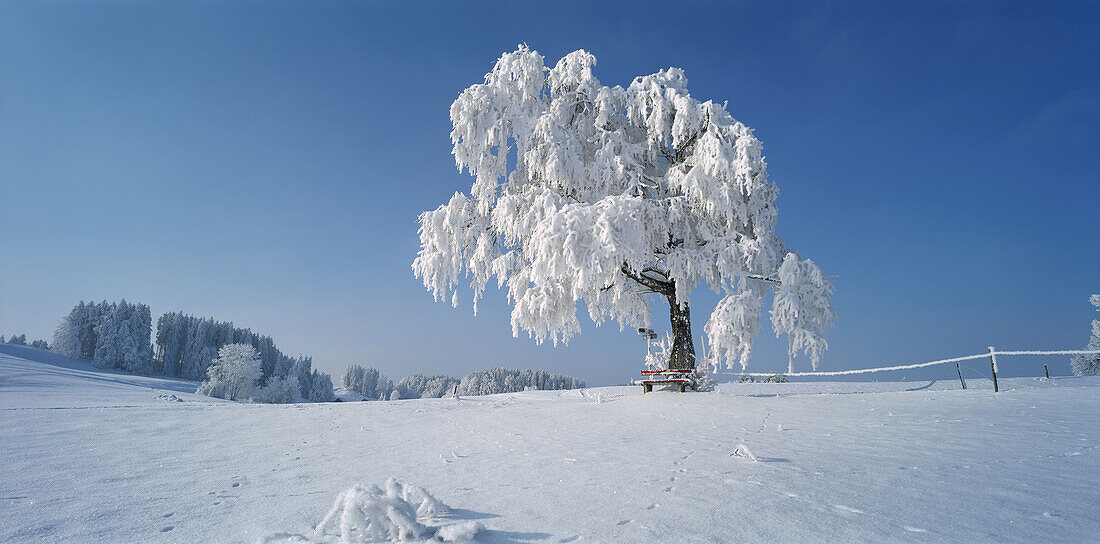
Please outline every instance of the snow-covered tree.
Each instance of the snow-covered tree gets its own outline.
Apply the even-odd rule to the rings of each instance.
[[[45,350],[49,350],[50,347],[47,341],[40,339],[32,341],[29,345],[31,347]]]
[[[265,385],[259,392],[256,397],[258,401],[265,403],[283,404],[296,403],[300,397],[300,389],[296,377],[292,376],[271,376],[267,381]]]
[[[475,308],[490,278],[508,286],[513,336],[524,330],[537,341],[566,341],[580,330],[576,303],[583,301],[595,324],[614,318],[623,328],[650,326],[649,296],[667,299],[674,341],[668,367],[693,369],[696,360],[691,332],[689,293],[702,282],[723,296],[705,327],[714,364],[746,364],[759,326],[766,290],[773,290],[772,323],[777,333],[788,333],[790,358],[802,350],[816,366],[826,346],[824,331],[835,322],[835,312],[828,300],[834,288],[813,262],[799,257],[775,234],[778,188],[768,180],[761,144],[749,127],[733,119],[723,104],[691,98],[684,73],[675,67],[637,78],[626,88],[603,86],[592,73],[596,58],[582,49],[569,54],[548,70],[540,54],[524,46],[501,56],[483,82],[465,89],[451,107],[453,154],[459,170],[468,170],[475,179],[468,195],[456,192],[447,204],[419,215],[421,248],[411,268],[436,298],[458,304],[457,283],[468,276]]]
[[[104,305],[96,329],[96,342],[92,360],[96,365],[106,368],[115,368],[134,373],[148,373],[152,371],[152,350],[150,342],[151,328],[151,320],[149,308],[143,304],[130,304],[124,299],[116,304]]]
[[[256,389],[256,384],[262,374],[261,365],[258,352],[249,344],[236,343],[223,345],[218,351],[218,355],[207,370],[208,377],[200,386],[196,393],[231,400],[245,400],[250,398]]]
[[[16,345],[23,345],[23,346],[27,345],[26,338],[26,334],[22,334],[18,335],[12,335],[8,341],[9,344]]]
[[[185,321],[186,316],[177,312],[169,312],[164,314],[158,319],[155,343],[156,347],[156,360],[160,371],[166,375],[173,376],[180,375],[183,356],[183,350],[187,342],[187,329]]]
[[[429,376],[421,374],[415,374],[406,377],[397,384],[396,389],[399,393],[400,398],[405,399],[428,398],[439,398],[452,391],[453,387],[460,384],[459,379],[444,375]]]
[[[300,356],[295,359],[287,374],[297,377],[301,391],[301,396],[305,398],[309,398],[312,387],[312,375],[311,358]]]
[[[150,341],[151,327],[151,316],[148,306],[138,303],[129,303],[123,300],[118,303],[103,302],[86,304],[82,301],[66,316],[62,318],[55,330],[53,350],[67,357],[90,360],[96,365],[106,368],[116,368],[130,372],[151,373],[153,355]]]
[[[1071,367],[1074,374],[1078,376],[1091,375],[1100,375],[1100,354],[1081,354],[1073,357],[1071,361]],[[1089,343],[1084,349],[1090,351],[1100,351],[1100,320],[1092,320],[1092,334]],[[1100,311],[1100,294],[1093,294],[1090,298],[1090,303]]]
[[[69,314],[67,319],[62,322],[70,327],[70,334],[76,337],[77,351],[70,357],[80,359],[91,360],[94,354],[98,334],[96,329],[99,323],[101,316],[109,306],[105,301],[97,305],[93,302],[85,303],[81,300]]]
[[[365,368],[357,364],[352,364],[347,367],[342,379],[343,386],[368,398],[382,400],[388,398],[394,387],[393,381],[373,367]]]
[[[53,340],[52,351],[66,357],[75,359],[79,359],[81,355],[81,346],[77,328],[73,322],[72,314],[62,317],[55,329]]]
[[[313,370],[310,379],[310,389],[306,398],[313,402],[332,402],[336,398],[331,377],[329,374]]]

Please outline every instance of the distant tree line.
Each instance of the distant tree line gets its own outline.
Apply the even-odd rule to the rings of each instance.
[[[301,398],[317,402],[327,402],[335,399],[331,377],[312,368],[311,358],[304,356],[291,358],[277,349],[271,337],[256,334],[248,329],[235,328],[231,322],[217,322],[210,318],[200,318],[178,312],[169,312],[158,318],[154,352],[151,330],[152,325],[149,307],[143,304],[132,304],[123,300],[117,303],[78,303],[69,314],[61,319],[54,336],[53,351],[70,358],[88,360],[97,366],[144,374],[158,374],[194,380],[209,379],[208,372],[221,347],[230,344],[250,345],[258,355],[260,371],[257,380],[267,383],[274,377],[285,378],[278,384],[283,392],[289,383],[295,383]]]
[[[44,340],[39,339],[33,341],[28,344],[25,333],[18,335],[12,335],[6,342],[4,336],[0,334],[0,344],[7,343],[13,345],[29,346],[34,348],[50,350],[48,343]]]
[[[302,398],[317,402],[327,402],[335,399],[331,378],[328,374],[312,369],[310,357],[300,355],[292,359],[277,349],[271,337],[254,333],[248,329],[237,328],[230,322],[218,322],[210,318],[201,318],[179,312],[167,312],[157,321],[156,358],[157,370],[162,374],[196,380],[204,379],[213,360],[218,357],[218,349],[229,344],[246,344],[252,346],[259,356],[261,373],[260,380],[265,382],[274,377],[295,377]]]
[[[541,390],[557,390],[582,388],[586,386],[583,380],[541,370],[518,370],[501,367],[497,368],[476,371],[464,377],[459,385],[459,393],[472,396],[520,391],[530,388]]]
[[[436,375],[430,376],[422,374],[413,374],[402,379],[395,387],[401,399],[432,398],[440,398],[451,392],[454,386],[459,384],[459,379],[444,375]]]
[[[457,385],[459,394],[473,396],[522,391],[526,389],[554,390],[584,388],[586,383],[582,380],[540,370],[498,368],[476,371],[460,379],[444,375],[431,376],[420,374],[411,375],[396,383],[376,369],[354,364],[347,367],[342,380],[343,386],[369,399],[391,399],[438,398],[448,395]]]

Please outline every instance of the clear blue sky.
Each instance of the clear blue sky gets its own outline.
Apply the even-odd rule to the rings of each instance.
[[[132,299],[150,304],[155,316],[173,309],[229,321],[270,335],[285,352],[312,354],[317,367],[336,373],[351,362],[377,366],[396,378],[419,371],[455,374],[489,366],[538,367],[587,378],[592,385],[621,382],[636,374],[645,348],[634,332],[590,325],[564,349],[512,338],[503,294],[490,292],[479,316],[435,302],[409,271],[418,246],[415,217],[472,183],[456,171],[450,152],[448,107],[462,89],[481,80],[497,57],[524,41],[552,62],[576,48],[594,52],[600,81],[613,86],[672,65],[685,69],[695,98],[721,100],[763,140],[771,178],[781,189],[779,231],[788,243],[836,277],[838,319],[821,369],[844,369],[981,352],[988,346],[1040,349],[1084,346],[1094,314],[1086,298],[1100,289],[1100,12],[1096,3],[725,3],[433,3],[410,7],[401,2],[6,2],[0,3],[0,333],[49,338],[58,318],[80,299]],[[750,366],[755,370],[785,369],[785,341],[764,330]],[[716,298],[699,290],[692,299],[697,337]],[[655,304],[655,324],[667,330],[667,309]],[[1055,372],[1067,373],[1066,357],[1049,359]]]

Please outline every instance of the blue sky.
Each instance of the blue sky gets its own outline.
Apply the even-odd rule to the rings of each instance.
[[[490,292],[475,319],[470,307],[435,303],[409,270],[418,247],[415,219],[473,181],[456,170],[450,153],[448,107],[462,89],[480,81],[497,57],[523,41],[553,62],[573,49],[585,48],[597,56],[596,76],[611,86],[673,65],[685,69],[693,97],[722,101],[763,140],[771,178],[781,189],[779,235],[836,278],[839,324],[831,333],[823,371],[979,353],[987,346],[1036,349],[1083,346],[1094,314],[1086,300],[1100,285],[1100,8],[1090,3],[549,3],[378,3],[280,2],[74,3],[0,2],[0,333],[49,338],[58,318],[80,299],[126,299],[148,303],[156,316],[171,309],[230,321],[273,336],[281,350],[312,355],[318,367],[335,373],[351,362],[379,367],[395,378],[417,372],[461,374],[488,366],[537,367],[587,378],[590,384],[621,383],[636,374],[645,348],[634,332],[590,325],[564,349],[512,338],[504,296]],[[758,339],[752,370],[785,369],[785,341],[764,330]],[[1065,357],[1003,363],[1009,373],[1034,375],[1042,361],[1060,375],[1069,371]],[[699,290],[693,297],[696,336],[717,299]],[[654,305],[655,325],[667,329],[667,308]]]

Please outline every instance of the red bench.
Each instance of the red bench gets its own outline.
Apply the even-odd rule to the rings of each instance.
[[[653,385],[677,384],[679,392],[684,392],[687,386],[692,384],[691,374],[695,373],[693,369],[665,369],[663,370],[642,370],[640,374],[649,379],[644,379],[640,382],[643,387],[643,394],[647,393],[652,391]]]

